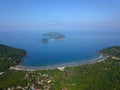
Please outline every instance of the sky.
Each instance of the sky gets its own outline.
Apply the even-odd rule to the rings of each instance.
[[[44,29],[57,29],[72,30],[89,29],[93,30],[104,29],[115,29],[119,30],[120,28],[120,0],[0,0],[0,30],[11,30],[26,29],[31,30]]]

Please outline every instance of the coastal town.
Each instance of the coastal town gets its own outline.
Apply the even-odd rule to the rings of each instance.
[[[23,81],[24,85],[20,85],[13,87],[15,86],[7,88],[7,90],[19,90],[17,89],[22,90],[50,90],[52,83],[53,85],[54,79],[47,74],[44,74],[32,72],[27,72],[24,77],[25,82],[24,83]]]

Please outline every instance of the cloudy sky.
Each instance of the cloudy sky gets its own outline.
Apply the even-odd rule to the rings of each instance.
[[[13,29],[17,30],[18,29],[26,29],[30,30],[41,29],[58,29],[71,30],[75,29],[76,30],[85,29],[89,30],[87,29],[120,29],[120,0],[0,0],[0,30],[4,30]]]

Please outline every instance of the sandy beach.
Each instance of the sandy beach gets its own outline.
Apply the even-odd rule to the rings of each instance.
[[[22,70],[29,71],[42,70],[54,69],[58,69],[62,71],[63,71],[65,67],[78,66],[80,65],[91,64],[98,62],[104,61],[107,57],[107,56],[100,55],[99,57],[88,60],[84,60],[77,62],[73,62],[60,64],[50,65],[46,66],[34,67],[29,67],[21,65],[14,66],[9,69],[18,70]]]

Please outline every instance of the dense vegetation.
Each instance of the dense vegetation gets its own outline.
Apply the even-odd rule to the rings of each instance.
[[[21,59],[23,58],[26,52],[24,50],[20,49],[18,49],[4,45],[0,44],[0,72],[5,71],[11,67],[12,66],[19,64]]]
[[[105,49],[104,49],[99,52],[103,53],[108,56],[109,55],[110,55],[106,60],[92,64],[87,64],[82,66],[68,67],[65,68],[64,71],[61,71],[57,69],[49,70],[42,70],[27,72],[29,71],[9,71],[1,75],[0,76],[0,88],[10,87],[14,86],[14,88],[17,88],[17,86],[22,86],[20,87],[27,86],[28,86],[28,88],[33,85],[34,85],[35,88],[43,90],[120,90],[120,56],[119,51],[120,53],[120,47],[116,46],[117,47],[112,47]],[[28,76],[25,78],[26,74]],[[50,81],[49,83],[47,82]],[[18,78],[20,79],[17,79]]]
[[[10,71],[3,73],[5,74],[0,75],[0,90],[3,89],[14,86],[15,87],[17,87],[19,85],[24,85],[25,81],[24,77],[25,75],[25,71],[20,71],[8,70]]]
[[[99,52],[105,55],[116,57],[120,57],[120,46],[114,46],[112,47],[110,47],[102,50]]]

